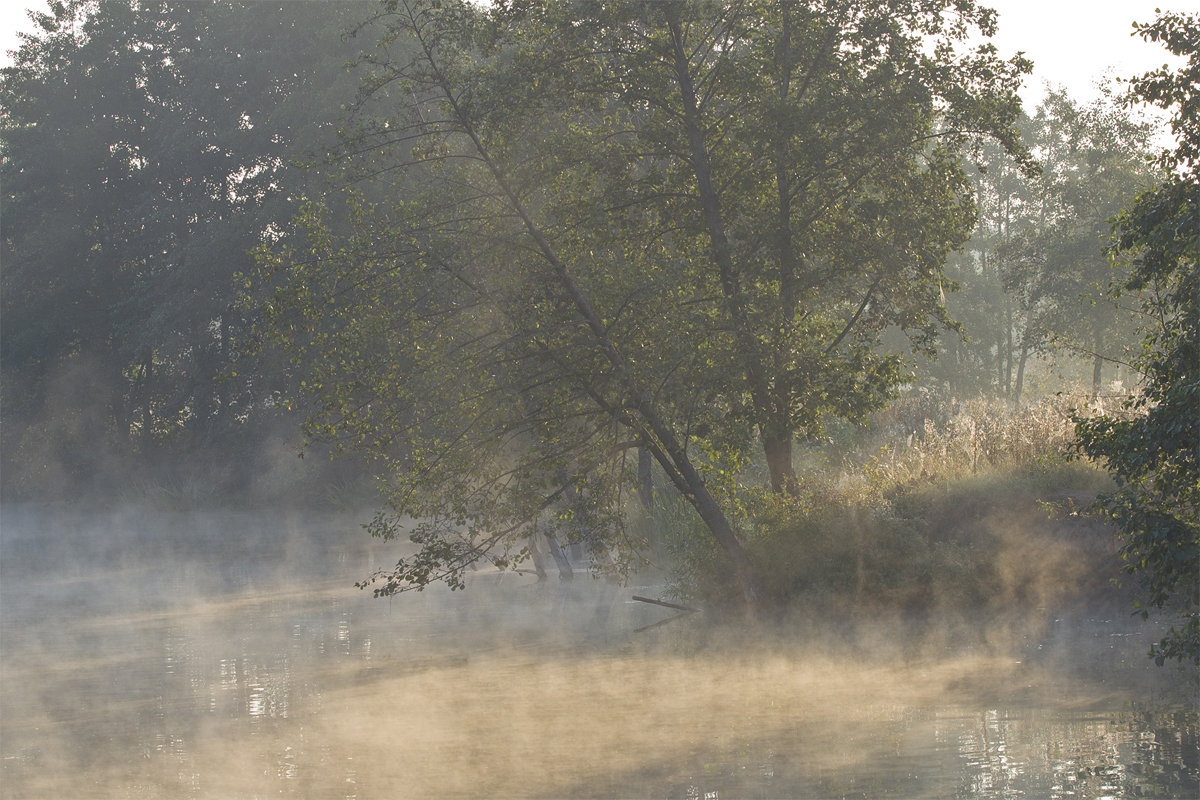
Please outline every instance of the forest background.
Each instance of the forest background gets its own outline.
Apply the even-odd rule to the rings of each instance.
[[[827,197],[848,198],[810,247],[823,249],[807,290],[770,282],[737,227],[771,212],[742,175],[720,184],[720,169],[759,169],[752,129],[719,103],[749,89],[691,52],[657,96],[654,63],[639,60],[643,24],[651,47],[679,45],[713,10],[685,6],[677,19],[604,18],[617,59],[595,67],[596,104],[548,105],[580,90],[553,82],[555,50],[495,69],[506,48],[567,39],[564,20],[519,13],[490,26],[481,12],[449,8],[429,28],[404,22],[405,4],[183,4],[106,1],[53,3],[2,75],[3,262],[0,349],[4,502],[159,502],[173,507],[298,502],[354,506],[385,498],[372,530],[387,538],[416,517],[418,553],[379,578],[385,592],[456,577],[482,557],[509,567],[532,555],[528,527],[583,547],[616,572],[671,560],[680,595],[713,603],[774,600],[915,610],[1041,601],[1042,581],[1003,581],[1002,540],[946,517],[952,507],[1055,500],[1065,517],[1111,486],[1102,470],[1068,459],[1077,416],[1118,409],[1142,383],[1147,308],[1137,302],[1136,260],[1110,257],[1112,220],[1162,180],[1161,135],[1113,85],[1088,103],[1051,89],[1037,109],[1022,112],[1015,96],[1029,64],[994,52],[934,63],[946,73],[939,97],[905,96],[906,84],[864,57],[862,85],[832,88],[900,98],[849,144],[827,138],[810,209],[819,217]],[[565,202],[542,224],[547,282],[519,276],[485,289],[466,267],[520,263],[531,224],[509,225],[537,192]],[[578,295],[601,298],[588,341],[563,324],[562,298],[541,290],[598,247],[623,254],[577,281]],[[614,243],[613,216],[597,227],[585,207],[597,186],[606,203],[639,210],[619,224],[660,232],[633,249]],[[489,391],[510,411],[456,452],[445,443]],[[682,159],[620,173],[627,150],[613,119]],[[954,141],[915,149],[880,168],[873,159],[896,129]],[[894,28],[888,15],[841,30],[962,41],[950,26]],[[1187,551],[1174,589],[1148,605],[1177,605],[1196,624]],[[473,129],[482,131],[471,159],[493,185],[446,170]],[[505,193],[505,168],[537,162],[500,212],[476,204]],[[813,110],[853,129],[869,107],[843,99]],[[657,363],[627,368],[610,357],[642,340],[655,342]],[[680,81],[692,68],[700,88],[693,108],[717,121],[690,125]],[[503,332],[485,341],[478,316],[456,329],[463,308],[503,318]],[[437,137],[403,139],[400,158],[388,131],[427,125],[439,113]],[[671,163],[699,164],[709,154],[720,188],[706,195],[701,170],[679,175]],[[691,211],[661,198],[698,196],[694,230],[664,232]],[[1088,545],[1105,564],[1080,583],[1106,584],[1117,549]],[[712,222],[723,191],[741,204],[720,235]],[[416,266],[409,282],[378,284],[383,263]],[[656,273],[657,261],[689,266],[713,258],[714,272]],[[991,21],[960,3],[964,26],[987,31]],[[654,408],[630,398],[632,386],[654,382]],[[602,84],[621,70],[647,97]],[[626,312],[642,327],[619,340],[613,321]],[[946,121],[970,122],[968,135],[943,137]],[[461,89],[494,93],[460,110]],[[705,23],[727,35],[738,21],[718,15]],[[615,197],[633,174],[646,195]],[[1063,549],[1051,560],[1060,571],[1075,556]],[[872,249],[871,236],[889,238],[891,251]],[[378,111],[380,97],[409,117]],[[471,286],[465,295],[429,275]],[[914,48],[907,68],[928,69]],[[467,217],[484,235],[463,237]],[[860,163],[866,184],[845,177]],[[711,289],[682,297],[681,285]]]

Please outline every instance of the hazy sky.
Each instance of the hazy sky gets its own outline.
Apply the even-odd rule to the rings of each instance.
[[[982,0],[999,11],[1000,28],[994,41],[1003,55],[1022,50],[1035,61],[1035,72],[1028,81],[1023,95],[1031,110],[1042,95],[1044,81],[1065,86],[1075,97],[1085,100],[1096,96],[1092,85],[1110,68],[1119,76],[1127,77],[1161,65],[1165,60],[1165,50],[1130,35],[1132,21],[1151,21],[1155,16],[1155,8],[1200,12],[1200,0],[989,0]],[[0,50],[4,65],[11,62],[6,52],[17,45],[16,31],[32,28],[24,13],[25,7],[46,8],[47,0],[0,0]]]

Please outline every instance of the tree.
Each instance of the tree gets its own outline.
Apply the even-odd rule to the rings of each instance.
[[[979,201],[983,211],[980,228],[971,246],[978,248],[980,273],[993,289],[1000,288],[999,296],[993,292],[987,301],[995,307],[986,317],[990,323],[986,345],[994,350],[993,387],[1004,396],[1015,399],[1014,390],[1019,381],[1014,382],[1014,373],[1020,373],[1026,356],[1039,335],[1037,314],[1044,292],[1039,270],[1013,257],[1013,243],[1036,222],[1041,205],[1035,176],[1022,174],[1007,154],[997,147],[988,148],[987,172],[980,175],[977,182]]]
[[[1092,395],[1099,395],[1104,361],[1124,362],[1126,349],[1133,340],[1136,314],[1105,297],[1106,287],[1115,277],[1102,249],[1114,215],[1150,183],[1148,171],[1150,126],[1129,116],[1109,95],[1081,108],[1060,92],[1050,92],[1031,122],[1031,144],[1043,168],[1031,185],[1033,201],[1025,209],[1001,253],[1008,272],[1008,282],[1023,313],[1015,383],[1011,395],[1014,403],[1020,400],[1027,357],[1033,352],[1057,347],[1082,355],[1092,362]]]
[[[1131,275],[1114,290],[1120,293],[1140,292],[1148,322],[1138,365],[1144,378],[1140,393],[1125,403],[1123,414],[1104,414],[1076,419],[1078,453],[1103,461],[1117,483],[1116,491],[1099,499],[1098,505],[1117,525],[1127,569],[1139,578],[1143,591],[1142,617],[1154,608],[1175,611],[1181,620],[1151,651],[1159,665],[1167,659],[1189,660],[1200,666],[1200,414],[1200,226],[1200,16],[1168,12],[1151,23],[1136,26],[1142,36],[1187,59],[1179,70],[1160,69],[1131,81],[1132,97],[1170,111],[1177,144],[1160,158],[1160,184],[1139,196],[1116,220],[1113,255],[1131,262]]]
[[[960,396],[977,392],[995,393],[1019,404],[1023,394],[1029,360],[1040,354],[1063,353],[1085,357],[1092,366],[1093,395],[1098,393],[1104,362],[1127,362],[1138,314],[1107,296],[1107,285],[1115,278],[1104,252],[1113,216],[1151,182],[1148,169],[1150,127],[1123,109],[1109,93],[1083,107],[1060,91],[1051,91],[1032,117],[1019,122],[1025,143],[1038,160],[1038,174],[1026,174],[1002,148],[992,143],[983,148],[974,188],[980,212],[977,228],[963,254],[950,260],[946,274],[958,288],[947,300],[950,315],[961,323],[961,330],[941,337],[942,359],[921,364],[920,374],[942,382]]]
[[[186,441],[192,449],[242,430],[249,415],[262,411],[271,378],[227,367],[241,352],[251,324],[234,304],[240,288],[234,276],[249,269],[248,251],[295,212],[287,195],[299,192],[309,178],[292,163],[331,131],[340,107],[323,99],[338,95],[345,51],[336,31],[365,10],[359,5],[185,3],[71,0],[34,15],[39,31],[27,36],[0,83],[4,220],[3,313],[0,317],[6,412],[5,450],[13,466],[34,460],[27,449],[46,413],[65,429],[68,415],[86,421],[54,446],[75,462],[110,445],[127,467]],[[108,471],[78,462],[74,478],[92,480]],[[59,377],[73,370],[90,378],[87,389]]]
[[[631,202],[654,207],[707,263],[736,354],[731,364],[741,383],[723,390],[732,411],[757,432],[775,491],[794,488],[793,440],[819,433],[826,416],[860,419],[883,404],[907,376],[901,354],[880,352],[879,335],[889,325],[908,334],[917,348],[928,349],[938,327],[951,323],[945,312],[942,269],[948,253],[962,245],[973,226],[975,209],[962,163],[965,150],[993,136],[1022,162],[1027,161],[1012,125],[1020,109],[1015,90],[1028,64],[1019,58],[1005,63],[988,45],[961,57],[954,50],[974,27],[989,35],[995,22],[992,14],[968,4],[766,2],[730,6],[662,4],[611,9],[589,24],[604,33],[603,47],[621,99],[648,109],[640,134],[646,151],[664,156],[648,165],[649,180],[629,181]]]
[[[645,256],[584,219],[564,188],[607,179],[603,159],[580,157],[579,120],[607,124],[590,100],[570,104],[562,82],[579,78],[565,71],[529,73],[519,59],[530,55],[529,27],[462,5],[397,5],[384,5],[386,60],[371,61],[364,95],[391,113],[364,122],[350,137],[352,180],[384,177],[385,185],[351,191],[339,224],[314,209],[301,222],[308,234],[303,249],[264,254],[264,262],[284,274],[271,306],[274,333],[307,369],[305,386],[314,390],[324,412],[310,428],[376,451],[396,480],[388,500],[393,516],[381,513],[373,528],[385,538],[394,534],[397,516],[416,518],[420,552],[383,576],[382,594],[442,579],[461,586],[460,572],[483,557],[507,564],[510,557],[493,552],[529,530],[543,512],[554,512],[560,524],[588,517],[588,545],[620,544],[619,503],[623,454],[633,446],[646,448],[693,506],[729,559],[749,607],[764,602],[756,577],[728,519],[687,442],[688,412],[707,414],[684,390],[713,365],[703,359],[706,310],[701,300],[668,321],[692,327],[669,332],[653,309],[676,306],[691,290],[676,281],[671,260],[642,271]],[[383,206],[371,201],[390,189],[405,199]],[[670,255],[660,246],[650,256]]]
[[[344,191],[312,206],[299,222],[303,235],[261,258],[278,288],[270,304],[273,335],[306,370],[306,385],[321,407],[309,430],[378,453],[393,481],[389,504],[372,526],[382,536],[396,535],[398,519],[415,519],[419,554],[376,576],[385,593],[443,578],[455,583],[465,566],[492,555],[545,516],[587,521],[596,545],[621,545],[626,452],[646,449],[698,514],[727,557],[750,606],[764,600],[736,530],[730,494],[754,436],[763,442],[776,489],[791,481],[791,440],[832,412],[858,417],[882,402],[902,375],[899,358],[873,352],[880,328],[894,323],[920,340],[943,319],[937,298],[941,260],[969,232],[974,212],[958,160],[973,141],[990,134],[1021,153],[1010,128],[1023,61],[1003,62],[990,47],[959,58],[951,46],[975,25],[990,32],[994,17],[965,3],[939,4],[504,3],[485,11],[468,4],[387,2],[381,4],[382,46],[367,58],[356,127],[347,132]]]
[[[977,210],[976,228],[961,252],[951,254],[944,269],[947,314],[958,324],[940,334],[932,353],[921,353],[916,362],[916,379],[928,390],[959,397],[982,393],[1008,396],[1012,386],[1014,339],[1019,338],[1018,318],[1011,278],[1002,256],[1015,224],[1030,201],[1032,179],[997,142],[986,142],[977,154],[971,182]],[[1022,130],[1027,130],[1028,118],[1022,117]]]

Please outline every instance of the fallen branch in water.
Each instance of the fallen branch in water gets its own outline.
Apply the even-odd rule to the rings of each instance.
[[[646,631],[688,616],[693,613],[697,613],[701,610],[665,601],[633,595],[632,600],[662,606],[682,611],[684,613],[673,616],[645,626],[635,629],[635,633]]]
[[[634,630],[634,633],[643,632],[689,616],[692,611],[688,611],[659,621],[648,625],[643,626]]]
[[[699,613],[700,609],[689,607],[660,600],[637,596],[633,596],[632,600],[666,607],[691,613]]]

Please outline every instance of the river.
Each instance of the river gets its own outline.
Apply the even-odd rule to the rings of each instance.
[[[17,508],[0,516],[0,798],[441,798],[452,797],[787,798],[1200,798],[1196,674],[1177,667],[1156,668],[1145,656],[1154,630],[1121,614],[1054,616],[969,640],[923,636],[882,624],[843,632],[832,618],[800,626],[781,623],[752,635],[735,625],[709,630],[702,614],[644,630],[674,612],[631,599],[663,592],[658,585],[617,586],[582,575],[569,584],[486,570],[471,575],[465,593],[440,589],[379,600],[352,586],[391,554],[346,517],[255,513],[57,513]]]

